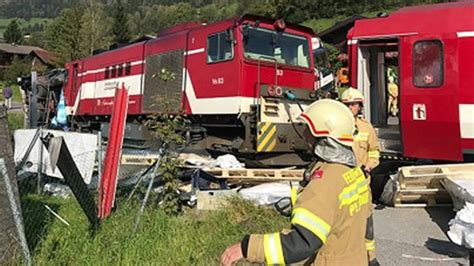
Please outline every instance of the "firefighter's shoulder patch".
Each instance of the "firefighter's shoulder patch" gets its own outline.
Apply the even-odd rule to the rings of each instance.
[[[324,171],[322,170],[318,170],[314,172],[311,176],[311,180],[316,179],[321,179],[323,177]]]

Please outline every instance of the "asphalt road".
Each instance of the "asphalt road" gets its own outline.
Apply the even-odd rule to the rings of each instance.
[[[448,222],[456,215],[450,207],[439,208],[386,208],[374,211],[375,230],[377,254],[378,259],[381,265],[469,265],[467,249],[458,246],[450,242],[446,233],[449,228]]]

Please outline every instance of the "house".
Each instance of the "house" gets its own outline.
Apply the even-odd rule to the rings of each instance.
[[[36,66],[44,66],[49,67],[53,66],[56,60],[56,56],[52,53],[45,50],[39,47],[22,45],[17,45],[5,43],[0,43],[0,71],[2,71],[9,67],[15,56],[16,56],[20,59],[28,59],[32,61]]]

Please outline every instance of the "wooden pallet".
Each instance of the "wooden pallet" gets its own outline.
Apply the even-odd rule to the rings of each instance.
[[[394,207],[421,207],[444,206],[451,205],[452,203],[451,198],[441,182],[444,178],[454,176],[474,174],[474,164],[451,164],[447,165],[434,165],[401,167],[398,174],[400,189],[396,194],[394,198]]]
[[[227,179],[231,179],[232,181],[251,182],[257,182],[280,181],[298,181],[302,180],[303,176],[304,170],[287,169],[244,169],[246,168],[238,169],[234,169],[232,168],[226,169],[217,168],[215,169],[204,170],[208,173],[213,175],[218,178]]]

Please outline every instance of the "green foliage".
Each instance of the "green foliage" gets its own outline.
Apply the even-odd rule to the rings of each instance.
[[[179,196],[177,192],[179,184],[179,177],[181,173],[180,168],[181,163],[176,156],[171,150],[185,143],[183,135],[185,128],[185,120],[180,114],[176,115],[171,115],[174,108],[170,100],[164,95],[159,95],[162,97],[156,98],[157,104],[159,104],[163,111],[158,114],[150,115],[145,123],[148,128],[153,131],[156,138],[162,143],[166,144],[167,149],[161,161],[158,171],[159,176],[164,180],[164,189],[162,195],[157,199],[160,203],[160,207],[166,214],[173,215],[178,214],[180,210],[179,201]],[[165,84],[176,79],[176,74],[163,67],[155,76],[165,82]]]
[[[12,20],[8,26],[3,34],[3,36],[6,42],[9,43],[21,43],[23,39],[23,34],[16,20]]]
[[[86,49],[83,46],[83,39],[81,34],[83,26],[82,23],[82,18],[83,10],[80,6],[68,9],[64,9],[59,17],[55,18],[51,23],[49,23],[46,29],[47,49],[52,51],[59,56],[59,64],[62,65],[66,62],[78,59],[84,57],[87,53]]]
[[[81,20],[83,26],[81,30],[82,45],[89,55],[92,55],[93,51],[99,49],[105,49],[109,47],[111,41],[110,30],[110,26],[112,23],[112,19],[108,17],[105,11],[105,6],[97,0],[91,0],[88,4],[85,10]]]
[[[162,178],[164,182],[163,191],[158,199],[160,206],[159,206],[166,214],[171,215],[177,215],[181,209],[179,203],[179,196],[177,192],[178,188],[180,184],[178,178],[181,172],[179,167],[183,164],[177,159],[177,157],[174,153],[166,152],[160,163],[160,166],[158,170],[158,175]]]
[[[0,17],[0,34],[2,34],[2,37],[7,27],[11,22],[12,20],[16,20],[20,28],[24,33],[28,33],[39,32],[44,31],[48,22],[51,19],[41,18],[32,18],[29,20],[27,20],[19,18],[4,18]]]
[[[337,57],[340,53],[340,52],[337,48],[330,44],[326,43],[324,43],[324,45],[328,50],[328,58],[329,62],[331,65],[331,69],[334,74],[341,66],[342,68],[342,64],[338,59],[337,61]]]
[[[22,59],[18,58],[20,57],[14,56],[10,66],[5,70],[3,78],[6,82],[8,84],[15,84],[17,80],[17,76],[18,77],[28,74],[31,70],[31,62],[26,59]]]
[[[113,36],[113,41],[116,43],[127,43],[131,40],[131,35],[128,17],[127,15],[124,7],[120,0],[117,0],[117,1],[114,7],[113,18],[113,22],[111,31]]]
[[[220,255],[227,246],[241,240],[245,234],[256,233],[274,232],[280,230],[289,224],[288,219],[280,215],[274,210],[267,208],[256,207],[251,203],[236,199],[231,199],[228,207],[223,210],[211,212],[199,212],[191,209],[179,216],[170,216],[151,206],[145,209],[138,232],[134,232],[133,226],[139,207],[137,201],[122,205],[112,216],[103,222],[99,230],[94,234],[90,233],[87,219],[74,198],[61,199],[35,195],[23,195],[21,201],[27,240],[32,252],[34,264],[41,265],[61,265],[65,264],[90,265],[218,265]],[[45,209],[45,204],[50,207],[68,222],[71,226],[65,225]]]

